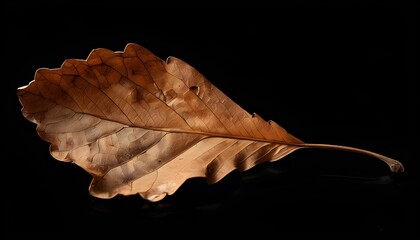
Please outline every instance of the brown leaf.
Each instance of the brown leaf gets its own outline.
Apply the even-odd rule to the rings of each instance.
[[[297,149],[308,147],[346,150],[367,154],[380,159],[389,165],[392,171],[404,170],[402,164],[395,160],[370,151],[344,146],[305,143],[293,136],[273,121],[266,121],[256,114],[250,114],[235,103],[195,69],[181,60],[170,56],[165,62],[140,45],[128,44],[123,52],[115,52],[105,49],[94,49],[86,60],[67,59],[59,69],[37,69],[34,80],[27,85],[18,89],[18,97],[23,106],[22,113],[29,120],[37,124],[37,130],[41,138],[51,143],[50,150],[53,157],[61,161],[74,162],[92,175],[93,179],[89,189],[91,194],[100,198],[112,198],[118,194],[129,195],[138,193],[144,198],[150,201],[159,201],[168,194],[173,194],[187,179],[195,177],[206,177],[209,183],[215,183],[235,169],[244,171],[260,163],[279,160]]]

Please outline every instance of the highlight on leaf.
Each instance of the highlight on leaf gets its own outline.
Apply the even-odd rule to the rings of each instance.
[[[102,48],[94,49],[86,60],[66,59],[59,69],[37,69],[34,80],[27,85],[19,88],[17,94],[21,104],[24,117],[37,125],[37,130],[41,138],[50,143],[50,152],[55,159],[76,164],[88,172],[93,178],[89,188],[91,194],[99,198],[111,198],[119,194],[124,195],[138,194],[149,201],[159,201],[167,195],[174,194],[187,179],[197,177],[205,177],[209,183],[216,183],[234,170],[245,171],[260,163],[276,161],[299,149],[306,148],[320,148],[355,152],[372,156],[388,164],[392,172],[403,171],[403,165],[398,161],[371,151],[339,145],[306,143],[292,135],[273,121],[266,121],[257,114],[248,113],[228,97],[194,68],[182,60],[172,57],[164,61],[145,48],[137,44],[129,43],[122,52],[115,52]]]

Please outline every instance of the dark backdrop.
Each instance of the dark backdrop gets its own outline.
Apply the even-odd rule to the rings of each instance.
[[[2,2],[2,96],[6,96],[3,105],[8,110],[3,114],[7,121],[3,124],[2,191],[2,227],[10,231],[65,231],[90,230],[96,232],[123,232],[165,234],[172,227],[179,228],[178,233],[197,228],[204,231],[201,235],[231,229],[233,233],[267,233],[280,234],[285,231],[350,231],[395,232],[417,231],[418,132],[417,36],[417,9],[410,5],[370,4],[342,6],[318,5],[292,5],[277,9],[170,9],[148,8],[130,4],[120,5],[67,2],[62,6],[50,4],[25,4],[14,1],[9,3]],[[246,172],[233,172],[216,184],[208,185],[204,179],[190,179],[174,194],[157,203],[149,203],[137,196],[101,200],[88,195],[90,176],[77,166],[57,161],[50,156],[47,143],[37,136],[35,125],[23,118],[15,89],[29,83],[38,67],[57,68],[67,58],[85,59],[91,50],[98,47],[120,52],[130,42],[141,44],[163,59],[169,56],[178,57],[196,68],[214,84],[250,113],[255,112],[267,120],[273,120],[305,142],[338,144],[368,149],[399,160],[406,166],[406,173],[391,174],[386,165],[376,159],[358,154],[326,150],[302,149],[277,162],[258,165]]]

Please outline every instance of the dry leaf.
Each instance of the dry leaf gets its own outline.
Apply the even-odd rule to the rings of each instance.
[[[256,114],[249,114],[224,94],[195,69],[180,59],[169,57],[165,62],[140,45],[128,44],[123,52],[115,52],[105,49],[94,49],[86,60],[67,59],[59,69],[37,69],[34,80],[27,85],[18,89],[18,97],[23,106],[22,113],[29,120],[37,124],[37,130],[41,138],[51,143],[50,150],[52,156],[58,160],[75,163],[91,174],[93,179],[89,189],[91,194],[100,198],[111,198],[119,194],[125,195],[138,194],[150,201],[159,201],[168,194],[173,194],[187,179],[195,177],[206,177],[209,183],[215,183],[235,169],[244,171],[260,163],[278,160],[298,149],[307,147],[346,150],[370,155],[387,163],[393,172],[403,169],[402,163],[371,151],[344,146],[305,143],[292,135],[273,121],[266,121]]]

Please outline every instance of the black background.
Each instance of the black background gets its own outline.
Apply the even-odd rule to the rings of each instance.
[[[103,233],[113,232],[162,235],[183,234],[192,229],[204,230],[201,235],[229,230],[238,236],[242,233],[280,234],[285,231],[342,231],[405,232],[418,231],[418,138],[417,27],[417,8],[411,5],[374,4],[348,5],[297,4],[275,9],[173,9],[145,8],[140,5],[72,2],[66,2],[61,6],[50,4],[24,4],[14,0],[8,3],[2,2],[2,91],[7,109],[5,114],[2,174],[2,227],[8,231],[66,231],[70,234],[82,230]],[[249,113],[255,112],[267,120],[271,119],[305,142],[345,145],[371,150],[399,160],[406,166],[406,173],[391,174],[386,165],[377,159],[358,154],[328,150],[302,149],[277,162],[259,165],[245,172],[234,171],[218,183],[210,185],[203,179],[190,179],[174,194],[157,203],[149,203],[137,196],[119,197],[108,200],[96,199],[88,194],[91,177],[78,166],[57,161],[49,155],[48,144],[38,137],[34,125],[22,116],[16,89],[29,83],[38,67],[57,68],[67,58],[85,59],[92,49],[99,47],[121,52],[130,41],[142,45],[163,59],[169,56],[178,57],[193,66]]]

